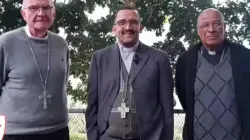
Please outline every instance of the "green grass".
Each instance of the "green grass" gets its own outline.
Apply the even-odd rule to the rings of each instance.
[[[71,134],[70,135],[70,140],[86,140],[88,139],[84,136],[77,134],[73,133]]]
[[[185,115],[183,114],[174,114],[174,140],[182,140],[182,132],[184,121]]]

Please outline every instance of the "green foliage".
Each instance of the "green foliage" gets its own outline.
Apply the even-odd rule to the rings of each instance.
[[[2,34],[2,33],[19,27],[24,25],[24,22],[21,17],[22,17],[20,13],[20,0],[4,0],[0,2],[0,34]]]
[[[184,45],[181,39],[189,44],[193,44],[199,41],[196,31],[196,23],[198,15],[203,9],[214,7],[222,11],[227,22],[228,28],[227,38],[233,41],[240,43],[244,40],[250,41],[250,5],[245,1],[237,2],[239,1],[228,0],[224,5],[214,5],[212,0],[143,0],[136,0],[136,6],[141,14],[142,24],[150,31],[155,31],[157,36],[163,35],[163,24],[167,22],[170,26],[169,32],[168,32],[164,41],[154,43],[153,47],[156,47],[168,52],[171,62],[173,71],[174,73],[175,63],[176,59],[181,52],[185,51]],[[75,78],[79,78],[81,82],[76,89],[69,87],[69,94],[72,95],[75,100],[86,102],[86,88],[87,76],[90,58],[93,52],[109,45],[115,42],[115,39],[111,33],[115,12],[124,4],[124,0],[88,0],[84,1],[80,0],[68,0],[67,3],[56,3],[57,13],[56,21],[51,30],[58,33],[60,28],[64,29],[67,35],[67,41],[72,48],[70,53],[71,55],[71,73]],[[17,0],[0,1],[0,29],[0,33],[2,33],[16,28],[25,25],[24,21],[21,19],[20,8],[21,1]],[[109,7],[109,14],[96,21],[89,19],[86,13],[92,13],[97,6],[105,7]]]

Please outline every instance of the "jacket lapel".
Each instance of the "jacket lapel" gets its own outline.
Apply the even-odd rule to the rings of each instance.
[[[108,58],[107,63],[108,64],[107,67],[109,74],[112,78],[111,77],[112,81],[116,81],[114,82],[119,85],[120,83],[120,60],[119,62],[120,58],[120,54],[119,51],[118,44],[115,44],[111,46],[111,50],[110,54],[111,53]]]
[[[242,71],[243,67],[242,62],[245,62],[241,60],[239,56],[242,54],[238,51],[240,50],[235,48],[237,47],[231,46],[229,44],[229,47],[231,51],[231,62],[232,70],[234,81],[235,94],[240,96],[241,97],[240,93],[241,94],[244,94],[239,92],[240,91],[239,87],[240,88],[242,84],[241,84],[243,79],[242,79],[244,76]]]
[[[136,77],[139,73],[143,67],[146,63],[149,57],[149,54],[147,52],[148,49],[147,46],[146,46],[140,42],[139,46],[136,52],[135,53],[134,59],[135,58],[136,58],[137,64],[136,63],[132,61],[130,75],[130,83],[132,83],[135,79]]]
[[[186,94],[186,101],[188,108],[186,113],[191,114],[187,116],[188,124],[188,129],[187,127],[188,134],[190,139],[193,139],[193,124],[194,106],[194,85],[196,76],[197,68],[198,53],[202,44],[198,44],[190,48],[187,53],[186,58],[186,65],[185,63],[186,69],[188,71],[184,72],[187,74],[185,74],[187,78],[185,82],[186,82],[187,93]]]
[[[187,80],[186,82],[188,94],[187,96],[187,100],[188,106],[193,106],[194,100],[194,84],[196,76],[197,66],[198,53],[200,48],[201,44],[197,44],[199,45],[194,46],[188,50],[187,55],[186,62],[186,66],[187,72],[186,70]]]
[[[250,101],[246,98],[248,93],[246,92],[248,91],[247,89],[249,85],[246,85],[247,81],[244,80],[247,75],[244,74],[246,74],[244,71],[245,66],[244,65],[244,60],[240,59],[243,57],[239,57],[244,53],[240,51],[243,49],[238,48],[235,46],[229,45],[231,50],[231,60],[232,72],[234,80],[235,98],[237,106],[237,108],[240,120],[243,128],[246,122],[243,120],[245,120],[244,115],[245,117],[245,109],[246,111],[248,107],[245,106],[245,103]]]

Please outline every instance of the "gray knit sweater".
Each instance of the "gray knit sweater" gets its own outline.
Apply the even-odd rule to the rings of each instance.
[[[36,134],[46,134],[66,127],[68,124],[67,95],[66,90],[69,70],[68,59],[68,46],[65,40],[56,34],[51,32],[48,33],[48,40],[41,40],[28,37],[23,27],[4,34],[0,36],[0,84],[1,88],[0,95],[0,114],[6,116],[6,135],[13,135]],[[48,77],[47,91],[51,98],[47,99],[47,104],[48,108],[44,110],[44,100],[38,97],[43,95],[43,88],[36,63],[28,43],[30,42],[36,56],[41,72],[43,79],[45,79],[47,71],[47,61],[48,63],[47,51],[48,45],[51,49],[50,65],[50,69]]]

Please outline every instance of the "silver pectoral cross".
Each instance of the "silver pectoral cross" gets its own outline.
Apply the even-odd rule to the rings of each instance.
[[[124,119],[126,118],[126,112],[127,114],[130,110],[129,109],[129,107],[126,107],[126,103],[124,102],[122,102],[120,107],[118,107],[118,110],[121,114],[121,118]]]
[[[48,107],[48,100],[46,99],[51,99],[52,98],[51,95],[48,95],[45,89],[42,96],[41,94],[39,97],[39,99],[44,101],[44,109],[47,109]]]

